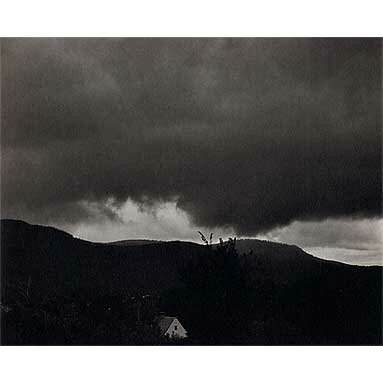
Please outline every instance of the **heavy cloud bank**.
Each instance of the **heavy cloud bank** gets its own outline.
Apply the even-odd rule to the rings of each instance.
[[[231,227],[240,235],[254,235],[297,221],[344,217],[352,218],[380,217],[382,210],[381,186],[382,174],[382,39],[1,39],[1,81],[2,103],[1,128],[1,181],[2,217],[18,218],[33,222],[76,224],[105,218],[118,219],[115,210],[129,200],[148,207],[161,203],[174,203],[191,217],[193,224],[208,227]]]

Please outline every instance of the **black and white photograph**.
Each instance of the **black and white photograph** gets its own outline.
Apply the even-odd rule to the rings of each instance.
[[[1,345],[382,345],[382,38],[2,38],[1,49]]]
[[[320,2],[268,0],[198,0],[187,2],[171,0],[47,1],[15,0],[1,3],[0,42],[0,338],[0,380],[6,382],[152,382],[281,382],[285,383],[366,382],[382,380],[383,323],[383,54],[382,5],[376,0],[324,0]]]
[[[269,0],[196,0],[189,2],[170,0],[68,0],[64,2],[15,0],[1,2],[0,42],[0,381],[29,383],[116,382],[185,383],[208,382],[356,383],[381,381],[383,348],[383,56],[382,4],[377,0],[324,0],[320,2]]]

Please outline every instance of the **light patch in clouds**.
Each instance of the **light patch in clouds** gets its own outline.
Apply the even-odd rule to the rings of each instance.
[[[108,202],[108,209],[112,209],[118,219],[114,219],[76,224],[67,228],[71,233],[77,237],[97,242],[106,242],[127,239],[147,239],[170,240],[185,240],[198,242],[200,238],[197,230],[204,230],[204,228],[195,227],[191,222],[189,217],[185,212],[178,208],[176,202],[168,202],[155,204],[154,206],[140,205],[129,200],[120,207],[114,206],[112,202]],[[209,229],[217,234],[216,238],[221,237],[226,238],[234,231],[220,228],[218,229]],[[96,210],[100,208],[88,206],[86,207]]]
[[[320,222],[294,222],[288,226],[270,231],[266,236],[267,239],[274,241],[294,244],[305,247],[332,247],[359,250],[378,250],[382,248],[382,241],[383,219],[328,219]]]
[[[329,219],[321,222],[295,222],[283,228],[279,228],[271,231],[264,237],[268,240],[293,244],[301,247],[306,251],[321,258],[340,261],[352,264],[367,265],[383,265],[383,219]]]
[[[309,253],[320,258],[328,260],[332,260],[349,264],[366,266],[375,265],[383,266],[383,261],[382,248],[379,250],[359,250],[343,248],[321,247],[308,247],[303,249]]]

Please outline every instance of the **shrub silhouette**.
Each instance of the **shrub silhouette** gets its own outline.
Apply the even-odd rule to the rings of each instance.
[[[186,316],[186,320],[195,331],[194,335],[208,342],[218,343],[232,341],[242,334],[249,324],[245,318],[249,318],[248,312],[251,308],[250,301],[251,290],[247,278],[245,257],[239,255],[236,249],[236,238],[231,238],[225,243],[221,238],[218,245],[212,245],[212,233],[208,239],[200,232],[202,240],[205,244],[205,251],[195,260],[191,261],[179,271],[184,289],[175,293],[182,296],[181,303]]]

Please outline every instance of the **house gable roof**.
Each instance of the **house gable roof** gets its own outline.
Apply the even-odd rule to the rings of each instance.
[[[157,323],[159,327],[162,336],[163,335],[164,335],[169,328],[173,321],[177,319],[176,317],[164,316],[162,316],[157,318]]]

